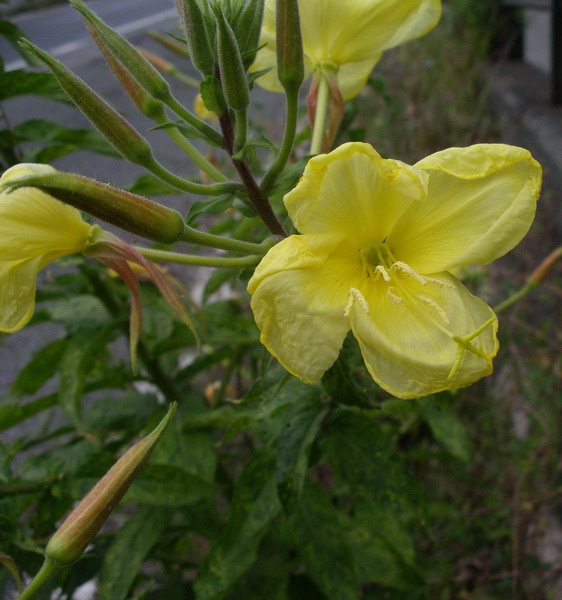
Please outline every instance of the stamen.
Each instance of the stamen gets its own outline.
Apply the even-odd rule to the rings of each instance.
[[[389,283],[391,280],[391,278],[387,270],[384,266],[380,265],[378,265],[374,270],[375,274],[381,274],[385,282]]]
[[[389,286],[387,290],[387,294],[390,299],[397,304],[399,304],[404,301],[403,300],[400,296],[392,292],[391,290],[397,290],[397,288],[393,286]]]
[[[345,308],[344,312],[344,316],[348,317],[355,301],[358,301],[363,309],[368,314],[370,314],[369,306],[367,302],[361,292],[357,289],[352,287],[349,292],[349,299],[348,303]]]
[[[437,311],[447,325],[451,323],[442,307],[438,305],[435,301],[430,298],[426,296],[420,295],[415,296],[420,300],[428,304]]]

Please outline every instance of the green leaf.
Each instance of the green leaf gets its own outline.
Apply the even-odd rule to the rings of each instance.
[[[318,397],[319,389],[311,388],[310,396],[306,397],[291,405],[284,412],[285,419],[278,442],[276,475],[279,498],[285,507],[291,507],[295,499],[299,497],[302,491],[307,470],[310,451],[324,417],[329,409]]]
[[[229,194],[217,197],[207,200],[201,200],[195,201],[190,207],[186,218],[187,224],[192,224],[196,217],[202,214],[221,214],[231,206],[236,197],[237,196]]]
[[[57,101],[68,103],[68,99],[65,93],[61,89],[56,80],[50,73],[30,73],[23,70],[14,70],[7,72],[0,72],[0,101],[15,97],[29,95],[42,97]]]
[[[45,382],[55,375],[66,347],[66,339],[60,339],[47,344],[34,354],[31,359],[18,375],[11,388],[11,392],[16,395],[25,394],[33,394],[39,390]]]
[[[111,317],[106,308],[99,299],[95,296],[87,294],[79,294],[46,303],[46,307],[53,320],[61,324],[70,331],[85,330],[83,329],[95,330],[106,325]]]
[[[368,417],[350,410],[341,409],[334,412],[332,418],[323,429],[319,440],[323,453],[337,475],[354,489],[363,490],[376,502],[394,505],[408,505],[418,511],[422,509],[422,497],[416,482],[407,472],[400,456],[394,447],[393,443],[379,426]]]
[[[24,404],[14,403],[7,404],[0,406],[0,431],[6,430],[34,416],[39,413],[52,407],[58,403],[58,399],[57,394],[52,394]]]
[[[100,134],[93,130],[83,128],[79,129],[68,129],[54,122],[40,119],[33,119],[17,125],[14,129],[14,134],[19,141],[36,141],[44,143],[52,142],[60,144],[69,149],[66,153],[76,150],[86,150],[114,157],[119,157],[121,156]]]
[[[235,581],[251,566],[255,559],[259,543],[269,528],[271,522],[280,511],[280,504],[276,493],[275,470],[275,457],[272,449],[262,448],[255,453],[246,466],[236,484],[230,517],[221,536],[211,548],[203,561],[194,585],[198,600],[216,600],[223,598]]]
[[[19,46],[18,41],[23,37],[25,37],[25,33],[13,23],[5,20],[0,20],[0,36],[4,37],[25,61],[31,66],[37,66],[41,62],[28,52],[24,50]]]
[[[156,196],[177,195],[183,193],[178,189],[167,184],[151,174],[147,174],[141,176],[130,186],[126,190],[137,195],[150,196]]]
[[[340,513],[332,504],[329,497],[318,488],[308,485],[299,503],[295,515],[285,524],[293,541],[294,547],[305,566],[307,573],[328,598],[342,600],[357,600],[358,596],[357,576],[355,572],[352,554],[346,542],[346,533],[339,520]]]
[[[124,600],[127,595],[144,560],[170,521],[171,511],[151,508],[141,508],[136,516],[119,529],[105,554],[100,574],[99,593],[101,600]]]
[[[59,388],[59,399],[62,409],[73,424],[81,423],[81,400],[87,374],[92,370],[95,363],[94,359],[104,349],[106,345],[115,334],[115,329],[111,325],[107,325],[92,336],[92,331],[83,331],[68,340],[61,362]]]
[[[438,404],[434,401],[423,409],[422,415],[425,420],[431,429],[435,438],[451,455],[465,463],[469,463],[471,456],[471,449],[470,438],[467,430],[463,424],[454,416],[450,410]]]
[[[152,464],[145,466],[140,475],[126,494],[126,501],[146,505],[168,507],[183,506],[214,495],[217,491],[215,486],[202,478],[172,465]]]
[[[362,584],[375,583],[401,590],[417,590],[423,587],[423,580],[414,566],[414,547],[408,532],[398,519],[396,510],[383,507],[374,502],[364,499],[354,505],[352,518],[340,511],[339,517],[342,529],[345,533],[348,546],[352,555],[357,575]]]

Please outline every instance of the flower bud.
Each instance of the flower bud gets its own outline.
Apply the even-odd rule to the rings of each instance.
[[[177,405],[172,404],[164,418],[153,432],[129,449],[102,478],[78,505],[74,509],[50,540],[45,550],[45,557],[59,565],[68,565],[78,559],[130,486],[146,462],[164,430],[176,411]]]
[[[168,83],[152,65],[149,61],[144,58],[133,45],[107,25],[94,13],[90,10],[82,0],[70,0],[71,6],[80,12],[86,21],[90,29],[94,30],[104,45],[127,70],[133,78],[155,98],[162,100],[170,99],[171,92]]]
[[[16,189],[20,187],[34,187],[54,198],[128,231],[154,241],[165,243],[171,243],[179,239],[184,230],[183,218],[177,211],[142,197],[111,186],[92,179],[69,173],[54,173],[43,175],[34,175],[10,180],[5,184],[8,189]]]
[[[193,64],[200,73],[207,77],[214,75],[215,67],[214,53],[212,50],[209,38],[205,19],[197,0],[179,0],[177,3],[179,7],[179,12],[182,19],[186,35],[188,50]]]
[[[106,102],[84,82],[57,60],[27,40],[22,40],[19,45],[36,56],[48,66],[63,89],[76,105],[106,139],[121,153],[124,158],[133,163],[142,165],[153,162],[152,151],[148,141],[142,136]]]
[[[276,0],[276,42],[278,78],[286,91],[298,91],[304,79],[304,67],[303,50],[298,5],[298,0]]]
[[[153,119],[165,118],[165,112],[163,103],[155,98],[148,92],[133,78],[129,72],[114,56],[109,50],[96,30],[88,24],[88,28],[92,37],[97,44],[99,48],[122,87],[131,99],[139,111],[146,116]]]
[[[241,12],[240,17],[236,25],[236,32],[240,47],[244,67],[247,68],[253,63],[258,49],[263,17],[264,5],[264,0],[250,0],[244,6]]]
[[[217,43],[220,73],[222,86],[227,104],[235,110],[245,110],[249,104],[249,88],[244,67],[235,34],[228,23],[219,4],[214,5],[217,22]]]

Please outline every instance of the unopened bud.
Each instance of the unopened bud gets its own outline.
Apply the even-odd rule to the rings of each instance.
[[[69,173],[56,173],[44,175],[29,176],[11,180],[5,185],[10,189],[21,187],[34,187],[67,204],[132,233],[157,242],[171,243],[179,239],[184,230],[184,222],[182,217],[177,211],[142,197],[111,186],[92,179]]]
[[[263,18],[264,4],[264,0],[250,0],[244,6],[241,12],[240,17],[236,25],[236,32],[240,47],[243,63],[246,69],[253,63],[258,49]]]
[[[166,415],[154,431],[127,451],[103,477],[86,496],[74,509],[50,540],[44,553],[48,559],[60,565],[68,565],[78,559],[130,486],[144,465],[167,425],[175,413],[177,405],[172,404]]]
[[[92,37],[97,44],[99,48],[122,87],[131,99],[139,111],[146,116],[153,119],[165,118],[165,112],[163,103],[155,98],[148,92],[133,78],[129,72],[114,56],[109,50],[95,29],[88,24],[88,28]]]
[[[235,110],[244,110],[249,104],[249,88],[245,71],[235,34],[226,19],[220,5],[214,5],[217,22],[217,42],[219,65],[222,87],[227,104]]]
[[[298,5],[298,0],[277,0],[276,7],[276,45],[278,78],[285,90],[298,91],[304,79],[304,65],[303,50]]]
[[[165,101],[170,98],[171,92],[168,83],[152,65],[138,51],[135,47],[101,20],[98,16],[90,10],[82,0],[70,0],[71,6],[80,12],[90,27],[96,31],[102,42],[138,82],[142,86],[155,98]]]
[[[205,18],[197,0],[178,0],[179,11],[186,34],[188,48],[190,57],[195,68],[202,74],[207,77],[214,75],[215,63],[214,56],[208,34]]]
[[[47,65],[65,92],[76,105],[98,130],[116,149],[124,158],[133,163],[143,165],[152,161],[152,152],[148,141],[142,136],[121,116],[106,102],[84,82],[57,60],[27,40],[23,40],[19,42],[23,48],[35,55]]]

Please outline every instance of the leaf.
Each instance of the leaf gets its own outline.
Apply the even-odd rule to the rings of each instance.
[[[27,364],[20,372],[11,387],[11,391],[14,395],[29,394],[33,394],[39,390],[45,382],[55,375],[66,347],[66,339],[59,339],[45,345],[37,352],[33,356]]]
[[[15,97],[29,95],[42,97],[61,102],[69,103],[67,96],[61,89],[56,80],[50,73],[30,73],[23,70],[15,70],[7,72],[0,72],[0,101]]]
[[[66,415],[73,424],[81,423],[81,399],[86,377],[93,367],[94,359],[101,351],[115,334],[115,329],[111,325],[107,325],[92,336],[92,331],[83,331],[68,340],[61,362],[59,386],[59,399],[62,408]]]
[[[465,463],[469,463],[471,456],[471,449],[470,438],[466,428],[452,413],[449,409],[442,407],[435,402],[425,407],[421,414],[431,429],[435,438],[451,455]]]
[[[7,404],[0,406],[0,431],[6,430],[36,415],[37,414],[54,406],[58,403],[58,398],[57,394],[52,394],[24,404],[14,403]]]
[[[5,20],[0,20],[0,36],[4,37],[26,62],[31,66],[36,66],[40,64],[40,61],[30,53],[21,48],[18,43],[21,37],[25,37],[25,33],[13,23]]]
[[[333,506],[328,497],[319,488],[309,485],[299,503],[295,515],[286,525],[291,535],[295,549],[305,566],[307,573],[328,598],[342,600],[357,600],[358,596],[357,578],[355,573],[352,555],[345,538],[345,531],[339,522],[339,511]]]
[[[139,177],[132,185],[125,189],[130,192],[138,195],[149,196],[179,195],[184,192],[163,182],[158,178],[151,174],[147,174]]]
[[[105,553],[99,579],[99,594],[101,600],[124,600],[127,595],[144,560],[170,521],[171,513],[167,510],[156,510],[152,508],[141,508],[136,516],[118,530],[111,544]]]
[[[318,397],[318,390],[312,387],[310,396],[303,398],[284,411],[285,421],[278,441],[276,478],[278,487],[278,493],[282,504],[287,508],[291,507],[293,503],[300,495],[302,491],[308,466],[308,461],[311,448],[320,427],[322,420],[329,410],[325,403],[321,402]]]
[[[79,294],[46,303],[46,307],[53,320],[61,324],[71,331],[90,329],[96,330],[106,325],[111,318],[106,308],[102,303],[100,299],[95,296],[87,294]]]
[[[14,134],[19,141],[38,141],[43,143],[52,142],[64,145],[63,147],[71,148],[66,153],[75,150],[86,150],[114,157],[122,156],[98,133],[92,130],[83,128],[77,129],[68,129],[54,122],[40,119],[33,119],[17,125],[13,130]]]
[[[186,218],[187,224],[192,224],[196,217],[201,214],[221,214],[231,206],[236,197],[237,196],[229,194],[217,197],[207,200],[201,200],[195,201],[190,207]]]
[[[267,531],[271,522],[280,511],[280,504],[276,494],[275,471],[275,457],[273,451],[267,447],[256,451],[244,469],[236,484],[234,492],[230,517],[220,538],[215,542],[202,562],[194,587],[198,600],[217,600],[225,595],[233,584],[254,562],[260,541]]]
[[[217,491],[215,485],[193,474],[174,466],[151,463],[145,467],[125,496],[126,501],[135,503],[155,506],[170,507],[183,506],[214,495]]]
[[[379,426],[368,417],[350,410],[341,409],[334,412],[333,416],[323,429],[319,441],[322,451],[337,475],[354,489],[363,490],[376,502],[394,505],[408,505],[418,511],[423,510],[422,496],[414,479],[408,474],[398,453],[394,448],[393,443]]]
[[[0,564],[3,564],[9,571],[12,575],[16,583],[19,593],[23,590],[21,578],[17,566],[12,557],[0,551]]]

